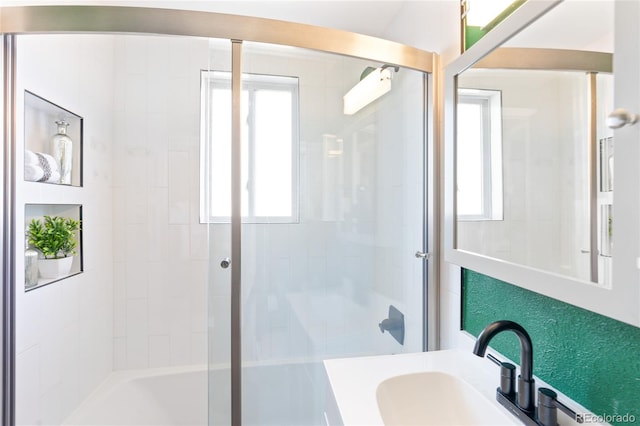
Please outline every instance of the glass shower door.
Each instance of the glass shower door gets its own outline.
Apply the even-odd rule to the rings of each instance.
[[[202,74],[203,112],[202,183],[209,240],[209,425],[236,424],[240,413],[244,425],[324,425],[325,397],[328,390],[322,360],[330,358],[422,351],[425,347],[425,261],[415,253],[425,251],[425,74],[416,71],[385,67],[391,86],[390,91],[356,111],[344,111],[343,96],[373,69],[385,64],[295,48],[246,42],[234,42],[230,53],[228,40],[222,45],[212,42],[210,68]],[[402,329],[384,330],[388,318],[402,323]]]
[[[344,114],[343,97],[369,71],[383,64],[301,49],[245,42],[243,46],[242,111],[242,407],[243,425],[323,425],[327,387],[322,360],[330,358],[423,351],[424,344],[423,298],[424,294],[423,259],[416,259],[416,251],[423,251],[425,238],[424,183],[425,110],[424,73],[388,67],[392,90],[355,113]],[[393,336],[380,325],[390,314],[392,319],[403,314],[404,333],[394,330]]]

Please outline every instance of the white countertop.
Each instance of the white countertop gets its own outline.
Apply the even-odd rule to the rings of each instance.
[[[327,421],[329,425],[384,425],[378,406],[376,392],[379,384],[385,380],[397,376],[420,372],[442,372],[458,377],[476,389],[487,402],[497,407],[506,414],[505,424],[522,425],[518,420],[496,401],[496,389],[499,384],[499,368],[488,359],[477,357],[469,351],[451,350],[355,358],[348,358],[325,360],[324,363],[334,400],[327,410]],[[578,425],[574,420],[558,411],[558,418],[561,425]]]

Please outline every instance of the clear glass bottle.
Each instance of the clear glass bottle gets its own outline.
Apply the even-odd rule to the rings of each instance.
[[[52,137],[51,144],[51,154],[56,161],[59,167],[60,179],[59,183],[69,185],[71,184],[71,177],[73,161],[73,143],[67,134],[67,128],[70,124],[65,121],[61,120],[56,122],[58,129],[58,133]]]
[[[38,252],[29,246],[29,238],[27,237],[25,241],[25,288],[30,289],[38,284]]]

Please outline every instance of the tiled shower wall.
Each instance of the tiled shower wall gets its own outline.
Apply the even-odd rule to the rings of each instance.
[[[17,77],[18,99],[22,100],[23,90],[29,90],[84,117],[83,162],[83,187],[59,187],[54,185],[23,182],[22,159],[23,151],[22,104],[18,102],[17,151],[16,232],[18,236],[16,251],[16,403],[17,425],[58,424],[105,379],[112,369],[112,296],[113,292],[111,231],[112,227],[112,201],[111,194],[112,172],[113,74],[114,38],[110,36],[82,35],[49,35],[17,36]],[[84,272],[80,274],[25,293],[23,261],[24,239],[20,237],[24,224],[24,202],[50,204],[81,203],[83,207],[83,240]]]
[[[208,68],[208,44],[206,40],[172,37],[118,36],[116,40],[115,77],[114,169],[114,369],[129,369],[206,363],[206,323],[207,241],[206,226],[199,223],[198,212],[200,70]]]

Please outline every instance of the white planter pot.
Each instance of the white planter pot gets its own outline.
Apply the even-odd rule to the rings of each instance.
[[[72,266],[73,260],[73,256],[63,258],[55,259],[39,259],[38,262],[39,273],[42,278],[54,279],[69,275]]]

